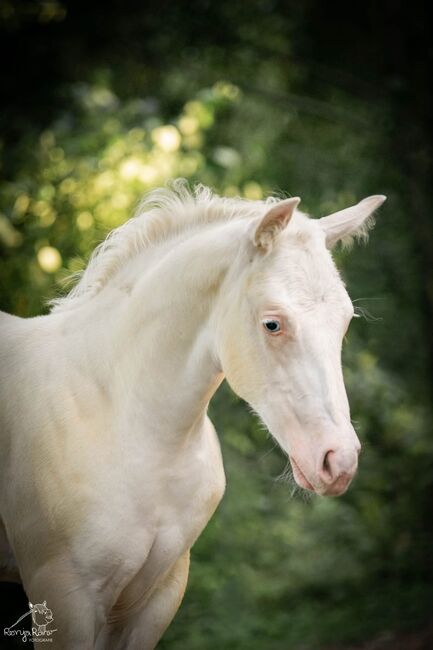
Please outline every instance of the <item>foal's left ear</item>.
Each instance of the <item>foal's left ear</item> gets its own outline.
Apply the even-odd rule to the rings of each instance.
[[[354,236],[359,238],[366,237],[369,227],[372,225],[369,219],[374,211],[386,200],[386,196],[382,195],[374,195],[364,199],[357,204],[348,208],[339,211],[320,219],[319,222],[326,235],[326,244],[329,249],[333,248],[338,241],[345,243],[351,243]]]
[[[285,229],[300,201],[300,197],[293,197],[280,202],[269,210],[261,220],[255,231],[254,238],[254,243],[258,249],[267,252],[271,250],[276,239],[281,231]]]

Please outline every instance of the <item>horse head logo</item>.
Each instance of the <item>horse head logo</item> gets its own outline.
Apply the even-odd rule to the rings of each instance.
[[[38,633],[42,633],[46,632],[46,628],[53,620],[53,616],[52,611],[47,606],[46,601],[43,601],[43,603],[34,605],[29,601],[29,606],[32,617],[33,624],[36,626]]]

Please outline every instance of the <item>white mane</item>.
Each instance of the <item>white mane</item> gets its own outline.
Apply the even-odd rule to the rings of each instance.
[[[80,279],[68,295],[52,300],[50,304],[55,312],[62,311],[74,306],[86,299],[95,296],[127,261],[144,249],[157,244],[194,226],[236,218],[252,218],[263,213],[266,207],[281,199],[274,196],[262,201],[254,201],[238,198],[223,198],[216,195],[208,188],[200,184],[190,188],[184,179],[178,179],[166,188],[157,189],[147,194],[141,202],[134,216],[119,227],[110,232],[104,241],[96,247],[85,270],[79,274]]]

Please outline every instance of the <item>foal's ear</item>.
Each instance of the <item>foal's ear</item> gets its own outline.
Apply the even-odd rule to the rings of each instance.
[[[300,202],[300,197],[293,197],[280,202],[270,209],[261,220],[255,231],[254,238],[254,244],[262,251],[267,252],[271,250],[276,239],[281,231],[285,229],[291,218],[297,206]]]
[[[326,235],[326,244],[329,249],[333,248],[338,241],[342,241],[346,245],[351,243],[354,238],[365,238],[370,227],[373,225],[371,217],[373,212],[386,200],[386,196],[382,195],[374,195],[364,199],[357,204],[348,208],[339,211],[320,219],[319,222]]]

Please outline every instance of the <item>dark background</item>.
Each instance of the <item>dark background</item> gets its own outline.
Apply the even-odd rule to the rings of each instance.
[[[389,195],[367,246],[336,254],[361,318],[352,325],[344,352],[347,387],[364,449],[359,475],[349,493],[339,500],[307,499],[277,478],[286,462],[237,398],[224,388],[213,401],[212,416],[221,435],[229,487],[223,504],[193,550],[190,583],[184,603],[160,647],[187,649],[242,648],[290,649],[355,647],[405,649],[433,647],[430,624],[433,599],[433,434],[430,417],[433,382],[433,280],[431,28],[427,2],[284,2],[275,0],[160,2],[107,1],[103,3],[73,1],[19,2],[0,0],[1,111],[0,116],[0,308],[25,317],[46,312],[46,300],[64,290],[63,278],[82,267],[97,242],[130,214],[142,193],[179,175],[211,185],[219,192],[257,198],[278,190],[303,197],[303,208],[317,217],[378,192]],[[26,606],[10,588],[3,590],[5,625]]]

